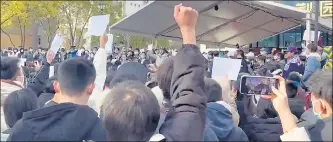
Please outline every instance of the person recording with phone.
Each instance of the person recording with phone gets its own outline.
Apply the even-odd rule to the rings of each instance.
[[[284,134],[280,137],[282,141],[332,141],[332,84],[332,71],[318,71],[311,76],[308,81],[309,89],[311,93],[312,110],[317,119],[316,123],[310,126],[304,127],[297,127],[297,120],[293,116],[289,108],[287,93],[286,83],[285,79],[280,76],[275,76],[279,81],[279,88],[272,87],[273,95],[265,95],[261,97],[263,98],[271,100],[275,109],[276,110],[281,121]]]

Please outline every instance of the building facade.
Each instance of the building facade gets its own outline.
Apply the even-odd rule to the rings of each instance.
[[[300,47],[302,42],[304,30],[306,29],[305,26],[301,26],[285,32],[277,35],[252,44],[252,47],[257,48],[265,48],[263,47],[272,48],[285,48],[289,46],[290,45],[294,45]],[[295,7],[295,8],[310,11],[312,11],[314,5],[313,1],[275,1],[275,2]],[[332,19],[332,1],[320,1],[320,17],[323,18],[328,18]],[[325,32],[321,32],[318,43],[320,43],[317,45],[324,46],[332,46],[332,33]]]
[[[124,11],[124,15],[125,17],[130,15],[133,14],[139,10],[147,4],[148,4],[148,1],[124,1],[124,7],[123,5],[124,10],[122,11]]]

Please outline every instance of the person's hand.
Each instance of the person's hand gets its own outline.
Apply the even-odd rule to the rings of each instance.
[[[184,44],[196,44],[195,29],[198,17],[198,12],[194,9],[190,7],[181,6],[183,5],[181,4],[174,6],[174,18],[179,27],[182,34]]]
[[[272,89],[273,94],[271,95],[264,95],[260,97],[267,99],[271,99],[272,102],[274,107],[278,114],[281,121],[282,126],[284,133],[287,133],[293,129],[297,127],[296,124],[296,122],[297,118],[292,114],[288,104],[288,99],[286,91],[286,83],[285,79],[280,76],[275,76],[273,77],[279,80],[279,88],[277,89],[273,86],[271,87]]]
[[[261,97],[265,99],[269,99],[271,100],[276,111],[280,114],[287,112],[290,112],[288,101],[288,98],[286,90],[286,82],[284,78],[280,76],[274,76],[274,78],[278,79],[279,83],[278,85],[279,85],[278,89],[273,86],[271,86],[271,87],[273,94],[269,95],[262,95]]]
[[[55,56],[56,55],[53,51],[49,50],[46,55],[46,59],[47,63],[51,64]]]
[[[100,37],[100,48],[104,48],[105,49],[106,44],[108,40],[108,36],[107,35],[103,35],[101,36]]]
[[[148,66],[147,64],[148,71],[152,73],[156,73],[157,71],[157,69],[155,65],[153,64],[149,64]]]
[[[40,61],[35,61],[34,63],[35,69],[36,71],[40,70],[41,66],[42,65],[38,62]]]

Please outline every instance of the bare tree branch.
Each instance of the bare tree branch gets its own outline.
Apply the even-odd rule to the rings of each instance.
[[[1,28],[1,31],[7,36],[8,36],[9,39],[14,48],[15,48],[15,46],[9,34],[7,33]]]
[[[7,21],[15,16],[17,14],[14,14],[12,15],[8,18],[6,20],[2,21],[0,25],[1,25]]]

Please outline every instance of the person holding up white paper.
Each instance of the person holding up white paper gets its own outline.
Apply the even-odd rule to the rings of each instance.
[[[94,16],[90,17],[88,26],[88,30],[86,34],[89,35],[98,36],[102,36],[104,34],[108,24],[109,24],[109,19],[110,15],[97,15],[99,16]]]
[[[237,80],[238,75],[241,67],[241,60],[239,59],[233,59],[225,58],[215,57],[213,62],[212,75],[213,79],[215,77],[220,77],[225,76],[227,75],[230,79],[231,80]]]
[[[50,50],[51,51],[55,54],[57,53],[61,46],[64,40],[63,39],[60,35],[56,34],[52,42]]]

